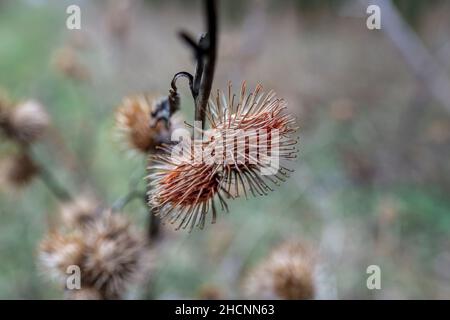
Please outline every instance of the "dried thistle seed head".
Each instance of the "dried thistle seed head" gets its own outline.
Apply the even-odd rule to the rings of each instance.
[[[145,237],[135,229],[123,215],[113,214],[109,211],[105,211],[102,215],[96,218],[94,223],[87,225],[83,228],[72,232],[57,231],[52,233],[44,239],[40,246],[39,259],[44,270],[58,280],[65,286],[67,277],[66,268],[72,265],[79,266],[81,273],[81,287],[95,290],[102,299],[119,299],[124,295],[128,286],[141,280],[152,264],[151,256],[145,246]]]
[[[25,152],[24,152],[8,157],[0,161],[0,183],[5,189],[16,190],[30,183],[37,174],[38,174],[39,170],[37,166],[33,161],[33,159]]]
[[[121,136],[127,140],[128,144],[132,149],[145,154],[151,151],[155,151],[156,147],[162,144],[170,141],[171,128],[179,125],[176,117],[172,117],[169,121],[159,121],[151,114],[162,100],[154,96],[142,94],[125,98],[116,113],[116,125]]]
[[[28,100],[15,106],[9,113],[6,128],[6,132],[9,137],[23,144],[29,144],[41,138],[50,124],[50,118],[43,105],[36,101],[32,100]]]
[[[247,96],[245,82],[242,86],[239,100],[231,92],[231,85],[229,85],[228,101],[224,94],[218,92],[215,103],[211,100],[207,114],[210,126],[220,138],[206,141],[196,148],[195,144],[176,145],[185,152],[181,158],[173,153],[174,148],[167,148],[165,154],[156,156],[156,164],[152,164],[149,169],[152,173],[148,176],[149,184],[150,205],[156,209],[162,218],[172,223],[181,220],[177,228],[190,226],[190,231],[196,225],[202,228],[207,214],[211,211],[213,223],[216,218],[214,199],[217,195],[223,209],[227,207],[221,193],[229,197],[238,197],[243,193],[247,198],[247,193],[264,195],[271,191],[270,183],[278,185],[280,181],[285,181],[291,171],[279,163],[283,161],[295,159],[297,151],[296,145],[297,140],[292,137],[296,130],[294,118],[285,112],[286,102],[276,98],[275,93],[262,94],[260,85]],[[208,156],[209,151],[222,152],[224,161],[211,161],[201,157]],[[193,150],[201,153],[200,161],[193,161],[199,156],[193,154]],[[267,168],[273,159],[279,166]],[[236,143],[242,139],[243,144]]]
[[[203,229],[206,216],[210,212],[212,215],[212,223],[216,222],[216,210],[214,204],[214,198],[217,198],[220,202],[222,209],[227,207],[222,195],[223,191],[220,186],[220,176],[217,165],[208,165],[203,163],[197,164],[193,163],[191,159],[192,154],[188,153],[173,160],[169,148],[161,155],[154,156],[154,162],[149,169],[151,172],[147,178],[149,182],[149,194],[150,204],[163,221],[168,221],[173,224],[179,221],[177,229],[189,226],[191,231],[195,225]]]
[[[80,266],[82,265],[84,259],[85,247],[85,241],[82,233],[76,231],[67,233],[56,231],[48,234],[40,244],[39,251],[39,261],[42,268],[46,275],[61,282],[61,284],[65,285],[67,276],[67,271],[68,267],[73,265]]]
[[[244,290],[247,296],[252,298],[271,299],[289,299],[293,300],[306,299],[313,299],[316,293],[315,280],[315,271],[316,265],[315,258],[312,252],[300,243],[296,242],[287,242],[273,250],[271,254],[259,265],[249,272],[244,284]]]
[[[81,195],[67,202],[63,202],[60,206],[60,211],[63,223],[67,226],[74,228],[83,228],[93,223],[98,216],[100,212],[100,203],[95,199],[91,196],[87,195]]]
[[[265,195],[272,190],[270,184],[277,185],[289,177],[291,170],[284,166],[284,162],[296,159],[298,151],[296,145],[298,140],[293,136],[297,130],[294,117],[286,111],[288,106],[285,101],[276,97],[275,92],[271,91],[267,93],[262,93],[262,86],[258,85],[254,91],[247,93],[245,81],[238,96],[232,93],[232,87],[230,82],[227,94],[218,91],[215,99],[211,99],[208,108],[207,116],[211,128],[221,132],[221,136],[225,138],[225,145],[224,158],[229,160],[223,166],[225,187],[229,193],[237,197],[243,193],[247,198],[247,190],[254,195]],[[241,146],[236,142],[241,140]]]
[[[89,228],[84,231],[86,237],[85,258],[82,268],[83,277],[82,283],[98,290],[107,299],[117,299],[122,297],[125,291],[130,284],[141,279],[146,269],[149,257],[145,247],[145,237],[131,225],[129,220],[122,215],[112,213],[108,211]]]
[[[68,46],[58,49],[54,54],[52,63],[55,69],[63,75],[69,78],[79,81],[87,81],[90,77],[90,73],[88,68],[81,63],[79,59],[75,50]]]

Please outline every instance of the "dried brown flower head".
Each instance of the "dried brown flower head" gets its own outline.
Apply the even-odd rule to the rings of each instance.
[[[60,210],[62,219],[64,224],[69,227],[76,228],[83,228],[89,225],[94,222],[101,210],[99,201],[88,195],[82,195],[69,201],[63,202],[60,206]]]
[[[66,281],[68,267],[74,265],[81,266],[83,263],[86,244],[82,233],[78,231],[64,233],[57,231],[53,231],[48,234],[40,244],[39,251],[39,261],[45,271],[50,277],[59,281],[65,284],[65,279]]]
[[[65,285],[67,266],[76,265],[81,269],[81,285],[83,289],[89,288],[97,291],[102,299],[119,299],[124,295],[128,286],[141,278],[144,272],[148,270],[149,254],[145,246],[145,241],[143,235],[135,229],[123,215],[114,214],[106,210],[95,222],[76,232],[66,233],[60,231],[50,234],[41,244],[39,257],[42,265],[48,273],[61,280],[61,284]]]
[[[252,298],[269,299],[289,299],[293,300],[306,299],[313,299],[316,293],[315,280],[315,270],[316,266],[315,257],[311,250],[297,242],[286,242],[273,250],[271,254],[259,265],[249,272],[244,284],[244,290],[247,296]]]
[[[85,282],[90,284],[101,292],[107,299],[116,299],[121,297],[129,283],[139,280],[143,269],[146,257],[144,237],[122,215],[114,214],[107,212],[104,217],[96,222],[87,235],[87,245],[83,267]]]
[[[212,215],[212,223],[216,222],[216,211],[213,198],[217,198],[223,208],[228,208],[221,193],[225,192],[220,186],[220,176],[216,165],[209,165],[202,163],[194,165],[191,161],[192,154],[184,155],[172,160],[168,153],[170,149],[163,149],[165,153],[154,157],[155,164],[151,169],[153,172],[147,177],[151,184],[149,190],[151,205],[163,221],[168,221],[174,223],[181,220],[177,228],[185,228],[190,225],[190,231],[195,225],[203,229],[206,216],[210,211]]]
[[[30,156],[26,152],[22,152],[12,156],[7,157],[0,162],[0,184],[8,189],[15,190],[29,184],[38,173],[39,169]]]
[[[81,63],[76,51],[69,46],[57,50],[54,55],[52,63],[55,69],[62,74],[67,77],[76,80],[80,81],[84,81],[89,80],[90,74],[88,68]]]
[[[6,122],[3,127],[3,129],[7,136],[16,141],[23,144],[29,144],[41,138],[50,124],[50,118],[44,107],[38,102],[34,100],[29,100],[21,103],[10,109],[6,117]]]
[[[177,117],[172,117],[169,123],[162,121],[157,121],[153,118],[152,113],[155,109],[157,105],[161,100],[155,96],[141,94],[124,98],[122,104],[118,109],[116,113],[116,123],[119,133],[128,143],[131,148],[139,152],[146,154],[151,151],[155,151],[156,147],[162,144],[170,141],[171,128],[178,125]]]
[[[273,191],[269,184],[279,185],[279,181],[283,183],[292,171],[282,164],[287,160],[296,159],[298,150],[296,146],[297,140],[293,136],[298,129],[295,124],[295,119],[290,113],[286,112],[287,104],[283,99],[277,98],[274,91],[263,93],[261,85],[257,85],[254,91],[247,93],[246,82],[243,83],[238,97],[232,93],[232,86],[229,82],[227,94],[217,91],[216,97],[210,101],[207,115],[211,128],[223,132],[222,136],[229,135],[230,130],[236,130],[236,139],[245,139],[245,152],[239,151],[234,139],[226,139],[225,144],[225,157],[235,160],[224,164],[223,171],[227,191],[232,193],[234,188],[233,196],[238,197],[242,192],[247,197],[248,189],[253,196],[260,195],[267,195],[269,191]],[[279,167],[269,168],[271,156],[278,156]],[[257,153],[251,153],[251,144],[258,144]],[[263,168],[270,169],[274,174],[260,174]],[[238,155],[243,157],[243,161],[237,162]],[[262,150],[261,145],[266,145],[266,151]]]
[[[210,128],[214,133],[211,140],[204,140],[199,144],[184,141],[176,147],[184,151],[182,156],[177,155],[174,148],[161,148],[165,151],[154,157],[155,161],[150,164],[148,177],[149,185],[150,204],[162,218],[174,223],[181,219],[177,229],[181,227],[186,228],[190,223],[190,231],[196,225],[203,228],[207,214],[212,213],[212,222],[216,222],[215,198],[219,200],[222,208],[227,208],[224,197],[233,198],[250,193],[254,195],[265,195],[272,190],[270,183],[277,185],[288,177],[291,170],[281,164],[286,160],[296,159],[297,150],[296,146],[297,140],[292,137],[296,130],[294,117],[285,112],[286,106],[284,100],[277,99],[273,91],[263,95],[261,85],[247,95],[245,82],[241,88],[239,99],[231,93],[231,84],[229,85],[227,97],[218,90],[215,101],[210,101],[207,114]],[[199,157],[195,154],[199,149],[203,156],[219,152],[224,153],[221,161],[192,161]],[[279,166],[271,169],[272,175],[261,173],[275,156]],[[239,146],[236,140],[241,140],[245,142]],[[267,149],[263,153],[263,145]]]

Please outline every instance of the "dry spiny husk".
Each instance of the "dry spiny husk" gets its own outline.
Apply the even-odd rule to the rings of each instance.
[[[0,184],[5,190],[16,191],[29,184],[38,173],[39,169],[32,159],[26,151],[22,151],[16,154],[11,155],[5,158],[0,161]]]
[[[50,118],[42,104],[34,100],[29,100],[12,107],[8,108],[8,110],[4,111],[2,116],[3,122],[2,128],[7,137],[21,144],[27,145],[34,142],[42,137],[50,124]]]
[[[73,228],[83,228],[95,222],[101,212],[101,205],[98,200],[91,196],[86,193],[64,202],[60,206],[60,211],[63,224],[68,227]]]
[[[316,292],[316,282],[315,278],[316,268],[316,257],[312,251],[299,242],[295,241],[289,241],[275,248],[268,257],[253,269],[249,271],[244,282],[244,291],[247,297],[255,299],[287,299],[291,300],[310,299],[314,299]]]
[[[211,212],[212,216],[212,223],[215,223],[217,215],[214,200],[216,197],[223,208],[228,209],[227,205],[224,199],[226,192],[221,186],[221,178],[218,170],[218,166],[202,163],[198,164],[192,164],[192,153],[188,152],[171,160],[169,155],[170,149],[162,148],[163,154],[155,156],[153,160],[154,164],[151,169],[153,172],[148,177],[150,182],[149,191],[151,206],[156,209],[155,213],[160,216],[163,221],[168,221],[173,224],[180,220],[176,229],[190,227],[190,231],[196,225],[203,229],[205,224],[205,220],[207,213]]]
[[[181,220],[177,228],[190,226],[190,231],[195,226],[204,227],[206,214],[212,213],[211,223],[216,222],[215,198],[219,201],[222,209],[227,209],[225,198],[235,198],[243,195],[247,198],[248,194],[256,195],[266,195],[273,190],[270,184],[277,185],[289,177],[290,170],[283,163],[297,158],[297,139],[292,136],[297,130],[294,117],[286,112],[286,101],[277,98],[273,91],[264,94],[260,85],[247,95],[246,85],[244,81],[238,98],[232,92],[232,87],[230,83],[227,94],[218,91],[215,99],[211,99],[206,113],[210,128],[215,132],[210,141],[202,142],[199,149],[202,153],[220,149],[225,150],[224,161],[195,162],[194,152],[196,148],[188,143],[181,147],[185,151],[182,156],[174,155],[173,148],[164,146],[161,153],[153,157],[150,164],[148,177],[149,185],[150,205],[162,218],[174,223]],[[280,166],[270,175],[260,173],[267,167],[268,155],[278,154]],[[264,137],[270,152],[264,155],[260,151],[256,157],[250,151],[253,142],[260,143],[264,142],[261,133],[267,133]],[[234,139],[245,138],[245,131],[249,134],[244,153],[240,153]],[[279,136],[278,144],[273,141],[275,129]],[[215,139],[214,136],[227,137],[231,135],[231,139]],[[241,162],[236,161],[239,155]]]
[[[112,213],[108,210],[84,228],[69,232],[63,229],[50,233],[41,244],[39,252],[39,260],[44,270],[54,278],[59,279],[62,285],[66,286],[67,268],[72,265],[79,266],[81,273],[81,289],[90,289],[86,293],[95,293],[103,299],[119,299],[124,297],[129,286],[143,279],[151,264],[151,256],[145,244],[145,237],[133,227],[128,219],[119,213]],[[78,294],[67,292],[66,297],[80,298]]]
[[[171,133],[173,129],[180,126],[180,119],[177,115],[173,115],[168,121],[158,121],[153,114],[157,106],[161,102],[163,98],[156,95],[144,94],[140,94],[124,98],[122,103],[116,111],[116,124],[119,134],[127,143],[130,148],[135,151],[146,154],[149,152],[155,152],[157,147],[165,143],[170,142]]]
[[[68,78],[79,81],[86,81],[90,79],[90,74],[89,70],[86,66],[81,63],[77,53],[75,49],[70,46],[66,46],[57,50],[54,54],[52,63],[55,69],[63,75]]]

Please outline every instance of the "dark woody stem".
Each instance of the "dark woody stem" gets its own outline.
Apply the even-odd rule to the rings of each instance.
[[[193,51],[196,62],[196,66],[194,75],[184,71],[175,74],[171,83],[171,95],[177,95],[177,89],[176,82],[181,77],[188,78],[190,90],[194,100],[195,106],[194,138],[196,134],[196,124],[200,121],[203,130],[205,127],[205,122],[207,106],[211,91],[215,70],[217,51],[217,5],[216,0],[204,0],[205,5],[204,10],[206,17],[206,22],[207,32],[202,34],[198,42],[187,32],[181,31],[179,34],[181,38]],[[160,228],[160,218],[155,215],[155,209],[151,208],[151,213],[148,228],[148,237],[150,241],[155,240],[158,236]]]
[[[217,21],[216,0],[205,0],[206,6],[205,8],[207,17],[207,32],[206,36],[201,38],[199,43],[200,47],[204,50],[203,61],[199,61],[203,66],[198,95],[195,102],[196,109],[195,116],[195,121],[201,121],[203,130],[205,125],[206,111],[207,106],[212,87],[215,71],[217,44]],[[195,88],[195,84],[198,79],[194,79],[194,90]]]
[[[195,73],[192,80],[191,90],[195,103],[195,122],[201,121],[203,130],[205,125],[206,111],[214,77],[217,51],[217,5],[216,0],[204,0],[205,8],[207,32],[200,37],[198,43],[185,31],[180,32],[180,36],[193,50],[196,61],[196,66]]]

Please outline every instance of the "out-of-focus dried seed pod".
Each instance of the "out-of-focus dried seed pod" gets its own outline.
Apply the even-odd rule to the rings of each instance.
[[[0,184],[7,189],[15,190],[29,184],[38,173],[39,169],[30,156],[25,152],[23,152],[16,155],[10,156],[0,161]]]
[[[171,129],[179,126],[179,121],[177,117],[171,117],[169,122],[153,118],[152,113],[161,101],[161,99],[151,95],[142,94],[124,98],[121,106],[117,109],[116,116],[116,125],[119,133],[132,149],[145,154],[155,151],[157,147],[164,143],[170,142]]]
[[[92,197],[87,195],[82,195],[69,201],[63,202],[60,206],[60,211],[63,223],[68,227],[77,228],[83,228],[93,223],[98,216],[100,212],[100,203]]]
[[[24,144],[29,144],[41,138],[50,124],[50,118],[42,104],[34,100],[28,100],[13,107],[8,115],[5,132],[10,138]]]
[[[308,299],[314,299],[316,292],[315,279],[316,259],[315,255],[308,249],[300,243],[296,242],[287,242],[273,250],[271,254],[255,268],[249,271],[244,283],[244,292],[249,298],[266,299],[289,299],[293,300]]]
[[[108,299],[121,299],[125,294],[128,286],[143,279],[151,264],[151,256],[145,245],[145,237],[133,227],[128,219],[120,214],[114,214],[109,211],[105,211],[90,224],[76,231],[65,233],[64,230],[54,232],[45,238],[41,244],[39,252],[39,259],[44,270],[55,278],[60,280],[61,285],[66,286],[67,275],[66,271],[68,266],[75,265],[79,267],[81,272],[81,288],[86,289],[93,289],[85,293],[95,293],[95,298]],[[80,298],[76,294],[68,293],[67,298]]]
[[[148,257],[148,253],[145,248],[145,237],[133,227],[127,219],[122,215],[105,212],[104,216],[95,223],[86,235],[87,239],[87,243],[83,268],[84,277],[83,282],[87,283],[99,290],[106,299],[119,299],[124,295],[125,291],[129,284],[140,280],[145,267],[146,260]]]
[[[80,62],[76,52],[73,48],[69,47],[64,47],[57,50],[53,56],[52,63],[55,69],[62,74],[67,77],[79,81],[87,81],[90,77],[90,73],[88,68]]]
[[[41,243],[39,249],[39,261],[43,270],[49,278],[55,279],[66,285],[67,271],[69,266],[81,266],[84,260],[85,248],[86,244],[82,232],[77,231],[66,233],[59,231],[53,231],[47,235]]]

